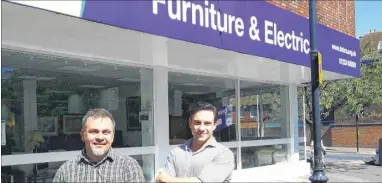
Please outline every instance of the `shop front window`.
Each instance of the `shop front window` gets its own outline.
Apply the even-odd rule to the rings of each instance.
[[[2,155],[81,150],[84,146],[80,136],[82,125],[81,120],[88,110],[94,108],[103,108],[109,111],[115,119],[116,123],[113,148],[130,147],[154,146],[152,104],[153,100],[152,87],[153,76],[152,69],[127,67],[121,65],[111,64],[46,55],[9,50],[2,50],[1,101],[2,122],[6,128],[2,147]]]
[[[243,111],[244,117],[240,120],[241,134],[241,140],[245,141],[248,140],[274,139],[285,138],[287,137],[288,126],[289,122],[287,115],[288,98],[287,87],[285,86],[266,84],[244,81],[240,81],[240,111]]]
[[[192,135],[188,125],[190,114],[189,108],[192,103],[201,101],[208,102],[214,105],[218,109],[217,126],[214,135],[218,141],[222,142],[231,141],[236,141],[236,117],[233,112],[235,109],[235,80],[215,77],[210,77],[199,75],[186,74],[182,73],[169,72],[169,111],[170,133],[170,144],[181,144],[192,137]]]
[[[287,144],[276,144],[274,145],[259,146],[251,147],[242,147],[241,150],[241,158],[242,168],[244,169],[263,166],[271,165],[287,161],[288,157]]]

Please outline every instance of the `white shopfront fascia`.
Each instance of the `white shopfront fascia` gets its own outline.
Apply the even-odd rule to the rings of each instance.
[[[297,85],[310,81],[310,71],[308,67],[300,66],[278,61],[205,46],[166,38],[130,30],[126,30],[48,11],[2,1],[2,48],[87,60],[141,67],[153,69],[154,142],[155,146],[116,149],[122,153],[128,155],[155,154],[155,170],[163,167],[168,153],[173,146],[170,146],[168,135],[162,134],[169,134],[168,79],[168,72],[173,71],[235,79],[237,81],[243,79],[258,82],[288,85],[286,93],[289,104],[287,108],[289,120],[295,123],[289,123],[288,138],[273,140],[226,142],[222,143],[229,148],[237,148],[238,158],[236,162],[240,162],[241,147],[245,147],[278,144],[288,144],[289,158],[287,163],[242,170],[239,164],[234,176],[235,181],[271,181],[284,176],[291,177],[309,173],[309,165],[304,161],[299,161],[298,146],[305,138],[300,139],[298,135],[297,118]],[[11,155],[2,156],[2,166],[46,162],[64,161],[71,159],[77,155],[79,151]],[[41,0],[39,5],[24,0],[29,5],[63,13],[67,10],[61,12],[58,4]],[[323,71],[326,80],[344,78],[347,76],[331,72]],[[70,9],[77,1],[62,1],[60,6]],[[76,4],[69,14],[76,17],[80,10]],[[239,81],[235,91],[240,92]],[[240,137],[240,129],[237,136]]]

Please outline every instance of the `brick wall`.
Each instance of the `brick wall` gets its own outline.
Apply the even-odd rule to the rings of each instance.
[[[333,128],[331,129],[332,133],[332,145],[335,147],[356,147],[356,128],[352,126],[353,127],[339,127]],[[374,148],[378,147],[378,139],[382,138],[382,126],[360,126],[359,129],[359,144],[361,148]]]
[[[328,132],[329,126],[322,126],[321,135],[322,136],[326,146],[330,146],[328,145],[331,144],[330,140],[327,139],[331,139],[331,134],[329,130]],[[309,125],[307,125],[306,128],[306,142],[310,143],[311,131],[310,133]],[[302,127],[300,127],[299,130],[299,137],[303,137],[303,132],[304,132]]]
[[[330,147],[356,147],[356,126],[350,126],[340,127],[336,126],[329,129],[329,126],[322,126],[322,135],[325,146]],[[359,127],[359,144],[361,148],[374,148],[378,147],[378,141],[382,136],[382,125],[363,125]],[[308,127],[306,131],[307,135],[307,142],[310,142],[310,131]],[[303,138],[303,130],[301,127],[299,130],[299,136]]]
[[[317,1],[317,21],[322,24],[326,26],[349,35],[355,37],[355,11],[354,0],[347,0],[343,1],[339,0],[333,1],[326,0]],[[308,18],[309,15],[308,2],[307,0],[265,0],[274,5],[284,9],[289,10],[295,13],[304,17]]]

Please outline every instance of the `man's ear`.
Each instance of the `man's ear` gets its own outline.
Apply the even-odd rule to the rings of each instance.
[[[215,121],[213,126],[213,130],[215,130],[217,126],[217,121]]]

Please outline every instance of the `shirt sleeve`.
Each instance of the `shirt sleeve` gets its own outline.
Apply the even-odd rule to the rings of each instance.
[[[64,178],[63,173],[63,169],[64,168],[60,167],[55,174],[55,175],[52,181],[54,183],[63,183],[65,182],[63,178]]]
[[[126,182],[146,182],[144,176],[143,172],[140,166],[136,160],[132,158],[132,160],[127,164],[126,171]]]
[[[203,169],[201,173],[198,177],[199,178],[201,182],[223,182],[230,181],[232,177],[232,173],[234,169],[234,156],[232,152],[228,149],[223,152],[214,158],[214,160],[209,164],[205,167]]]
[[[174,151],[175,150],[171,151],[167,157],[167,159],[164,170],[169,176],[176,177],[176,173],[175,169],[174,160],[175,156],[173,155],[175,154]]]

